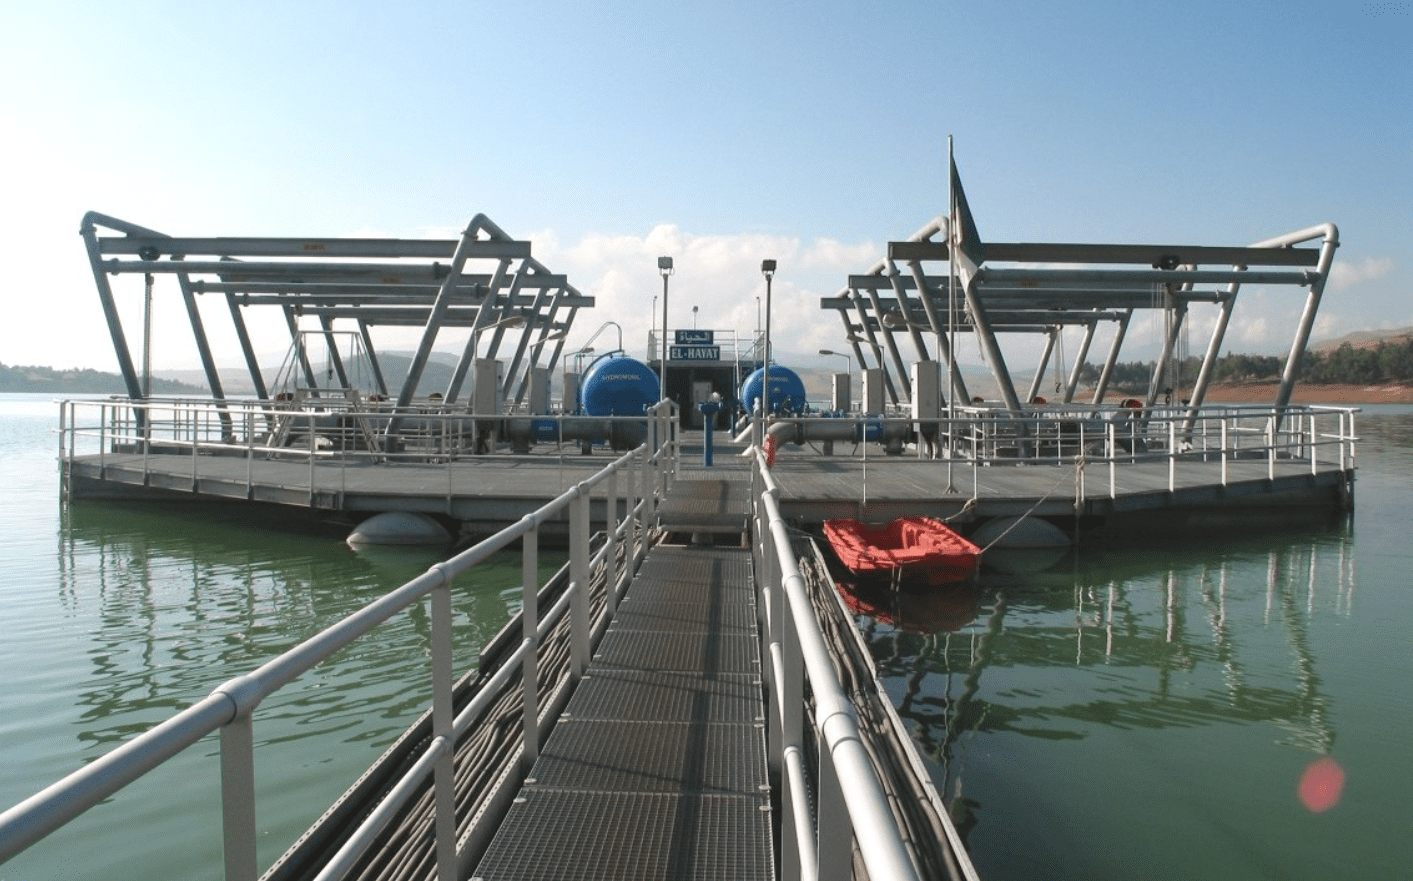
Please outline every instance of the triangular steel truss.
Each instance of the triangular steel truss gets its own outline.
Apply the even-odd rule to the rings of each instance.
[[[511,407],[521,403],[532,371],[549,349],[545,365],[553,371],[577,312],[595,302],[531,257],[531,242],[511,238],[483,214],[473,218],[459,239],[427,240],[353,238],[206,238],[170,236],[91,211],[84,217],[81,230],[128,393],[134,399],[146,396],[119,314],[111,278],[124,275],[146,276],[150,292],[154,277],[174,276],[189,317],[191,329],[214,398],[222,401],[224,394],[196,298],[203,295],[225,300],[258,397],[271,397],[247,329],[247,310],[268,308],[282,311],[293,339],[299,339],[301,318],[317,321],[337,362],[336,325],[358,333],[378,387],[364,391],[395,398],[398,408],[407,406],[417,392],[430,351],[443,329],[460,328],[466,332],[465,348],[449,387],[442,393],[448,406],[457,400],[484,333],[491,334],[485,357],[496,358],[508,331],[517,335],[500,392]],[[406,378],[399,389],[387,388],[368,329],[382,324],[420,327],[423,333]],[[302,365],[310,386],[318,384],[308,363]]]
[[[1008,410],[1019,415],[1034,396],[1057,337],[1067,325],[1085,327],[1072,374],[1064,384],[1062,403],[1073,403],[1079,376],[1097,327],[1108,321],[1115,325],[1114,339],[1094,391],[1094,404],[1102,401],[1131,319],[1139,309],[1162,309],[1168,318],[1146,405],[1153,406],[1191,303],[1214,303],[1220,311],[1188,403],[1194,413],[1203,402],[1239,292],[1244,285],[1281,286],[1306,289],[1306,301],[1274,403],[1279,409],[1287,406],[1339,239],[1334,224],[1319,225],[1243,247],[1159,245],[1028,243],[984,243],[984,262],[967,282],[951,269],[953,255],[947,242],[948,219],[941,216],[905,241],[889,242],[886,256],[865,273],[849,276],[846,287],[836,296],[821,299],[821,308],[838,312],[847,339],[862,366],[882,369],[884,386],[895,405],[911,398],[906,349],[911,346],[911,360],[934,360],[928,337],[951,372],[951,401],[970,401],[963,378],[949,356],[955,334],[975,334]],[[999,338],[1007,333],[1044,333],[1049,338],[1030,394],[1023,403],[1011,379]],[[1296,247],[1318,241],[1319,247]]]

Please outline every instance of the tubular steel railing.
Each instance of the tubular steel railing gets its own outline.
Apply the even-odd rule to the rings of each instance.
[[[854,443],[855,451],[835,460],[880,460],[878,452],[868,452],[874,442],[885,445],[893,438],[896,453],[905,438],[930,437],[938,458],[949,458],[954,465],[969,470],[974,494],[978,491],[980,468],[1015,465],[1107,468],[1108,480],[1103,490],[1111,499],[1118,495],[1117,475],[1123,466],[1159,462],[1166,466],[1168,491],[1177,490],[1180,476],[1197,464],[1219,463],[1219,483],[1228,486],[1232,462],[1264,462],[1267,477],[1275,478],[1278,467],[1299,466],[1314,475],[1324,468],[1349,472],[1355,468],[1355,408],[1292,406],[1280,409],[1265,407],[1207,407],[1195,415],[1185,408],[1048,408],[1020,418],[997,410],[959,409],[956,416],[918,421],[907,418],[854,415],[838,417],[787,416],[776,419],[769,432],[784,441]],[[1081,473],[1081,495],[1091,495],[1088,472]],[[924,445],[916,445],[917,456],[926,456]],[[907,453],[883,460],[903,461]],[[1206,480],[1212,469],[1204,468],[1201,476]]]
[[[226,881],[253,881],[257,876],[253,714],[265,698],[399,613],[429,598],[431,610],[432,737],[405,777],[378,803],[318,877],[335,879],[363,852],[379,831],[429,777],[434,791],[437,868],[440,881],[453,881],[459,873],[452,748],[500,685],[520,675],[523,687],[523,763],[528,768],[540,745],[537,649],[549,629],[565,614],[570,620],[570,677],[577,679],[588,664],[592,635],[602,632],[618,596],[627,586],[646,551],[648,526],[655,517],[654,494],[664,487],[672,470],[671,406],[661,405],[650,418],[655,436],[665,441],[654,455],[645,443],[502,531],[444,562],[248,674],[229,680],[197,703],[0,815],[0,863],[14,856],[212,732],[219,732]],[[453,581],[516,540],[521,540],[524,578],[523,635],[519,646],[469,705],[454,713],[451,590]],[[538,586],[537,563],[539,527],[567,510],[570,521],[569,587],[543,621],[537,621]],[[598,623],[590,622],[589,574],[600,566],[607,572],[607,607]],[[590,553],[590,496],[597,491],[604,493],[606,539],[595,555]],[[205,446],[199,435],[209,427],[200,418],[171,420],[189,435],[193,452]],[[120,419],[121,407],[108,404],[101,435],[107,441],[128,435],[127,429],[108,425],[108,418]],[[72,435],[82,432],[71,416],[64,421]],[[618,571],[619,547],[626,566]]]
[[[829,647],[820,628],[778,502],[779,489],[768,469],[765,454],[756,450],[752,474],[753,543],[759,605],[763,619],[763,640],[770,704],[767,708],[768,757],[781,782],[780,877],[787,879],[847,879],[852,877],[852,846],[856,841],[870,879],[918,879],[918,874],[858,726],[857,713],[836,672]],[[813,701],[812,730],[806,732],[806,693]],[[807,757],[816,751],[818,768],[807,768]],[[806,739],[815,739],[818,748],[812,750]]]
[[[307,465],[304,481],[312,503],[317,494],[348,491],[350,470],[373,464],[404,463],[439,465],[446,470],[448,496],[453,490],[454,464],[490,450],[485,434],[510,426],[526,451],[531,443],[551,444],[561,452],[568,444],[613,443],[619,448],[637,445],[646,434],[651,443],[656,423],[652,416],[587,417],[563,415],[485,417],[434,405],[401,411],[396,437],[390,440],[380,433],[394,417],[391,408],[347,405],[338,399],[312,399],[299,408],[257,400],[111,399],[64,401],[61,406],[60,457],[66,462],[85,457],[105,471],[110,464],[120,464],[145,485],[153,475],[174,476],[173,463],[185,457],[191,466],[180,470],[194,490],[205,476],[231,481],[231,469],[214,467],[214,462],[243,459],[246,498],[254,492],[260,463],[269,461]]]
[[[1122,465],[1163,462],[1167,465],[1169,490],[1175,490],[1185,463],[1220,463],[1219,482],[1225,487],[1232,462],[1265,461],[1270,478],[1279,466],[1305,464],[1313,474],[1325,466],[1352,472],[1355,462],[1355,409],[1330,407],[1238,407],[1129,409],[1055,406],[1021,417],[982,408],[959,408],[953,416],[926,420],[860,415],[833,417],[790,416],[775,421],[796,426],[801,440],[855,443],[855,452],[843,458],[878,458],[867,451],[874,440],[898,450],[921,429],[942,455],[973,469],[997,465],[1073,465],[1078,459],[1095,469],[1107,468],[1109,497],[1117,495],[1116,474]],[[253,491],[257,461],[306,462],[310,498],[321,492],[346,492],[349,469],[373,463],[404,462],[439,464],[447,469],[449,494],[453,463],[486,451],[483,435],[488,426],[515,426],[518,441],[564,445],[585,442],[573,434],[586,417],[562,415],[497,417],[490,419],[430,405],[402,414],[396,444],[384,443],[377,433],[391,418],[389,409],[342,407],[337,399],[315,399],[299,410],[258,401],[139,400],[65,401],[61,418],[60,458],[95,457],[100,468],[119,460],[146,480],[156,464],[170,477],[174,456],[188,456],[193,488],[214,457],[244,457],[247,494]],[[642,431],[644,417],[592,417],[605,442],[613,431]],[[229,481],[229,468],[219,475]]]

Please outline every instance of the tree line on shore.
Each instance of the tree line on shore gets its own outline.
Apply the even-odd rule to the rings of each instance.
[[[1324,352],[1307,351],[1301,361],[1299,381],[1312,384],[1393,384],[1413,382],[1413,336],[1380,342],[1370,347],[1357,348],[1348,343]],[[1231,384],[1275,381],[1283,374],[1286,360],[1284,356],[1266,355],[1229,354],[1221,357],[1214,364],[1213,382]],[[1115,388],[1146,388],[1153,373],[1153,361],[1116,363],[1110,382]],[[1188,357],[1178,364],[1178,377],[1169,377],[1168,385],[1181,386],[1195,380],[1201,363],[1198,357]],[[1081,381],[1092,384],[1098,381],[1100,367],[1086,363],[1081,371]]]
[[[43,366],[10,366],[0,363],[0,392],[99,394],[125,394],[127,390],[122,377],[116,374],[88,369],[59,369]],[[159,394],[205,394],[204,388],[177,381],[152,377],[151,392]]]

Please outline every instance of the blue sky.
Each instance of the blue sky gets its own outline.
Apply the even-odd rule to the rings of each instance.
[[[1413,324],[1413,3],[873,3],[407,2],[52,2],[0,5],[0,94],[8,132],[4,217],[6,321],[0,324],[0,362],[115,367],[77,229],[89,209],[176,235],[453,236],[478,212],[534,246],[536,256],[600,303],[578,322],[571,347],[609,319],[622,323],[629,353],[641,351],[660,284],[654,258],[674,254],[671,325],[688,327],[696,304],[702,326],[754,328],[762,257],[779,259],[773,297],[780,359],[818,360],[815,350],[843,346],[837,320],[817,303],[946,208],[946,140],[950,134],[981,236],[994,241],[1108,241],[1241,245],[1329,220],[1340,226],[1342,243],[1315,337]],[[1248,292],[1228,336],[1228,350],[1282,352],[1299,307],[1289,292]],[[154,362],[194,365],[180,307],[168,296]],[[136,289],[126,294],[130,336],[139,333]],[[281,352],[286,341],[268,337],[266,351]],[[237,350],[214,332],[232,364]]]

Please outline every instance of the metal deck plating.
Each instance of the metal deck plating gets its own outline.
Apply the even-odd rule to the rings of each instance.
[[[694,879],[774,877],[758,645],[755,635],[749,550],[659,547],[651,550],[587,672],[473,877],[491,879],[660,877]]]

